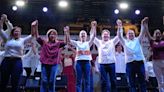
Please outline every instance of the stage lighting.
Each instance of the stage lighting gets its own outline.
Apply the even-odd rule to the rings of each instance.
[[[127,9],[129,5],[126,3],[120,3],[119,7],[122,9]]]
[[[116,8],[114,11],[115,14],[118,14],[119,12],[118,8],[117,10]]]
[[[48,8],[47,7],[43,7],[42,11],[43,9],[43,12],[47,12],[48,10]]]
[[[15,4],[18,6],[23,7],[25,5],[25,1],[23,0],[17,0]]]
[[[17,6],[12,6],[12,10],[15,11],[17,10]]]
[[[68,2],[64,0],[62,0],[58,2],[59,7],[64,8],[68,6]]]
[[[140,14],[140,10],[135,10],[135,14],[138,15]]]

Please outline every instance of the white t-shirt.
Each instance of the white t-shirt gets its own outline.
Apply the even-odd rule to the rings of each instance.
[[[100,40],[97,38],[94,39],[94,42],[98,49],[98,63],[103,64],[108,64],[115,63],[115,59],[116,61],[115,56],[115,44],[119,41],[117,36],[116,38],[115,36],[115,38],[106,42],[104,42],[101,40]]]
[[[24,38],[14,39],[12,39],[7,41],[5,45],[5,51],[4,56],[7,57],[20,57],[20,59],[23,55],[23,53],[24,45],[25,41],[29,40],[33,37],[30,35]]]
[[[3,39],[6,43],[5,44],[5,50],[4,57],[22,57],[23,56],[23,52],[24,46],[25,41],[29,40],[33,37],[30,35],[24,38],[14,39],[12,39],[10,35],[12,28],[13,30],[13,25],[8,21],[7,23],[6,21],[7,29],[5,32],[3,29],[0,29],[0,34]]]
[[[140,61],[141,60],[145,60],[145,58],[143,54],[142,48],[140,42],[138,38],[134,38],[133,40],[125,40],[124,48],[125,52],[125,59],[126,63],[131,62],[135,60]]]
[[[32,49],[32,47],[30,47],[29,52],[28,50],[27,54],[24,55],[22,59],[23,63],[23,67],[37,67],[39,61],[39,57],[38,54],[35,55]]]
[[[123,52],[119,53],[117,51],[115,55],[116,59],[115,65],[116,71],[116,73],[126,73],[126,67],[125,58],[125,54]]]
[[[153,63],[151,62],[146,62],[145,67],[146,65],[145,69],[146,68],[145,70],[148,72],[148,76],[151,77],[155,77],[155,74],[153,68]]]
[[[76,47],[76,51],[78,52],[79,51],[90,51],[90,49],[89,42],[84,42],[71,40],[71,44]],[[78,60],[92,60],[92,58],[91,54],[87,55],[80,55],[76,54],[75,60],[77,61]]]

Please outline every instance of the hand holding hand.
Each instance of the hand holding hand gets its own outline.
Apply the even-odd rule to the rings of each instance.
[[[2,14],[1,17],[2,22],[4,22],[8,21],[8,19],[6,14]]]
[[[68,33],[70,29],[69,26],[65,26],[64,28],[64,32],[67,33]]]
[[[97,26],[97,22],[96,21],[92,21],[91,24],[91,28],[96,28]]]
[[[35,27],[38,26],[38,20],[36,20],[32,22],[31,25],[31,26]]]
[[[141,24],[145,26],[145,27],[148,26],[148,17],[144,17],[146,18],[142,19]]]
[[[120,28],[122,27],[122,21],[119,19],[118,18],[116,22],[119,29]]]

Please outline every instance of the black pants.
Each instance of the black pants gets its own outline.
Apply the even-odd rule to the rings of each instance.
[[[18,92],[18,88],[19,80],[21,76],[23,69],[22,65],[22,61],[21,58],[4,58],[3,62],[2,60],[1,69],[1,87],[0,91],[3,92],[7,92],[6,89],[8,82],[10,78],[11,75],[11,82],[12,88],[12,92]]]

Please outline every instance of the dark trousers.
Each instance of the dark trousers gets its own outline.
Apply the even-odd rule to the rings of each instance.
[[[145,71],[144,62],[142,61],[132,61],[134,62],[127,63],[126,70],[127,75],[130,88],[130,92],[138,92],[136,89],[136,81],[137,83],[136,79],[136,75],[138,80],[140,92],[146,92],[146,84],[145,75]]]
[[[114,63],[112,64],[100,64],[100,68],[101,78],[101,88],[102,92],[117,92],[116,85],[116,77],[115,68],[115,64]],[[111,85],[111,89],[110,91],[109,82]],[[111,81],[108,80],[109,78],[110,80]]]
[[[1,92],[7,92],[6,89],[8,82],[10,78],[11,75],[11,82],[12,88],[12,92],[19,92],[18,89],[19,80],[21,76],[23,69],[22,65],[22,61],[21,58],[4,58],[3,62],[2,60],[1,69]]]

